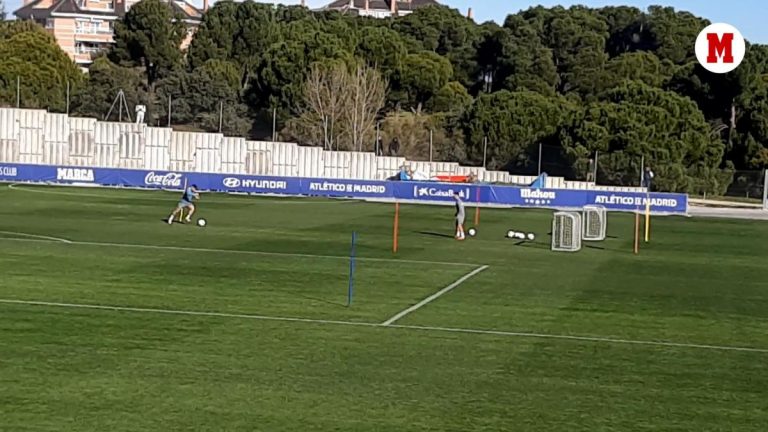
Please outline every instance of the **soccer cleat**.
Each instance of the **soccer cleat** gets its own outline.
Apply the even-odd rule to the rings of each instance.
[[[172,225],[173,221],[173,216],[171,216],[167,219],[167,223],[170,225]]]
[[[188,217],[184,219],[186,223],[191,223],[191,219],[192,218]]]

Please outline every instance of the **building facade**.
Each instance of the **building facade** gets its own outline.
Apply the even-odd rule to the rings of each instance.
[[[385,18],[395,16],[402,16],[407,15],[419,8],[441,4],[435,0],[336,0],[322,8],[325,9],[331,9],[358,15],[379,18]]]
[[[114,41],[114,25],[138,0],[25,0],[24,5],[14,13],[17,18],[25,20],[33,20],[46,28],[55,38],[60,47],[82,68],[87,68],[92,62],[95,54],[108,48]],[[188,46],[197,27],[202,19],[203,11],[182,0],[169,0],[168,3],[175,13],[180,14],[188,27],[187,36],[182,44],[182,49]]]

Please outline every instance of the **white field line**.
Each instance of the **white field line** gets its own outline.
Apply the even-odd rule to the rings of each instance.
[[[395,325],[384,326],[374,323],[344,321],[242,314],[148,308],[68,303],[52,302],[10,299],[0,299],[0,304],[98,310],[117,312],[124,312],[188,316],[241,319],[265,321],[315,324],[394,329],[413,330],[425,332],[435,332],[520,338],[544,339],[566,341],[647,346],[690,349],[759,353],[768,354],[768,348],[760,348],[684,343],[660,341],[647,341],[600,337],[516,332],[427,326]]]
[[[50,237],[19,233],[12,233],[18,235],[32,236],[35,238],[6,238],[0,237],[0,241],[33,242],[65,242],[70,245],[77,246],[109,247],[180,251],[233,254],[267,256],[325,259],[345,260],[349,260],[349,256],[323,255],[258,251],[201,248],[174,246],[151,245],[122,243],[94,242],[68,240]],[[444,266],[467,267],[474,267],[479,264],[467,263],[414,260],[387,258],[361,257],[357,256],[354,260],[366,262],[386,262],[408,264],[437,265]]]
[[[389,326],[391,325],[405,316],[417,310],[452,290],[460,285],[467,280],[488,268],[488,266],[484,265],[463,276],[451,284],[440,290],[416,304],[408,308],[403,310],[385,321],[380,325],[385,326]]]
[[[14,235],[23,237],[27,237],[27,239],[15,239],[18,240],[23,240],[30,241],[30,239],[33,239],[41,241],[45,241],[67,243],[71,245],[72,241],[63,238],[47,236],[43,235],[30,234],[26,233],[9,231],[0,231],[0,234]]]
[[[210,192],[205,195],[232,195],[236,197],[235,200],[228,201],[222,200],[214,200],[204,198],[202,202],[218,204],[242,203],[247,204],[256,204],[263,203],[287,205],[328,204],[355,203],[360,201],[353,200],[330,198],[323,200],[318,200],[294,199],[298,197],[283,198],[272,196],[229,194],[222,192]],[[81,192],[69,192],[43,189],[39,187],[23,187],[26,186],[16,183],[7,185],[10,190],[43,194],[85,197],[92,197],[104,199],[117,199],[125,197],[117,197],[104,194]],[[101,190],[108,191],[130,191],[147,193],[161,191],[156,189],[110,188],[106,187]],[[169,196],[168,198],[152,197],[141,197],[136,199],[144,201],[160,201],[168,203],[172,206],[174,203],[174,198]],[[170,191],[162,188],[163,192],[177,193],[180,195],[182,191]],[[51,187],[61,188],[65,187],[76,188],[72,186],[64,186],[59,185]],[[248,201],[245,197],[255,198]]]

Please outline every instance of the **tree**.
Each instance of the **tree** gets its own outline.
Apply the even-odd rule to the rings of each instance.
[[[515,91],[529,90],[552,96],[559,81],[551,50],[545,47],[538,37],[534,28],[520,17],[511,15],[507,20],[503,29],[495,24],[486,24],[484,36],[478,47],[477,54],[477,63],[484,74],[490,81],[490,91],[506,90]]]
[[[3,30],[0,34],[0,104],[16,106],[17,78],[20,79],[20,99],[22,107],[48,109],[61,112],[66,109],[66,92],[68,82],[73,92],[83,80],[82,74],[69,57],[62,51],[53,38],[37,25],[19,22],[0,23]]]
[[[476,84],[479,72],[476,62],[476,47],[481,39],[481,28],[471,20],[456,10],[441,6],[430,6],[417,9],[412,13],[394,21],[393,29],[411,41],[412,52],[423,50],[431,51],[448,59],[454,70],[456,80],[469,88]]]
[[[458,82],[454,81],[448,83],[435,93],[432,98],[428,101],[426,106],[428,110],[432,112],[457,113],[463,112],[467,107],[471,105],[473,100],[465,88]]]
[[[132,111],[136,104],[149,105],[146,85],[143,79],[141,71],[136,68],[121,67],[112,63],[105,57],[99,57],[90,66],[87,80],[85,84],[80,90],[73,94],[72,101],[72,112],[79,116],[103,119],[116,99],[119,91],[123,90],[128,109]],[[154,116],[151,109],[144,118],[150,125]]]
[[[156,81],[169,73],[180,65],[182,57],[180,46],[187,33],[182,17],[174,15],[169,4],[160,0],[142,0],[131,8],[122,20],[115,23],[115,45],[111,53],[113,60],[144,67],[150,90],[152,90]]]
[[[453,70],[451,64],[443,57],[435,53],[427,51],[406,55],[394,81],[400,102],[411,108],[418,109],[450,81],[453,76]]]
[[[532,165],[533,155],[537,152],[539,144],[555,138],[561,126],[565,124],[572,108],[566,101],[559,97],[552,98],[528,91],[514,92],[504,90],[491,94],[484,94],[478,97],[464,115],[462,120],[467,149],[468,159],[475,164],[483,163],[484,139],[488,139],[487,156],[489,170],[504,167],[517,170],[524,170]]]
[[[213,61],[190,72],[179,69],[157,83],[157,92],[158,98],[156,112],[168,113],[170,103],[171,120],[173,124],[184,124],[208,132],[218,132],[221,125],[221,133],[233,136],[246,136],[251,128],[251,122],[247,114],[247,107],[241,102],[238,81],[232,82],[231,72],[226,66]]]
[[[567,152],[574,160],[586,158],[597,150],[610,155],[600,159],[599,179],[610,184],[637,185],[641,157],[655,169],[656,183],[662,190],[686,192],[695,190],[702,181],[711,184],[723,184],[719,178],[701,178],[705,174],[715,177],[723,156],[724,144],[710,134],[705,118],[694,102],[675,93],[652,87],[640,82],[629,81],[607,93],[605,101],[591,104],[583,111],[583,115],[573,122],[567,133],[561,135]]]
[[[403,60],[407,53],[406,46],[401,37],[397,32],[383,27],[363,27],[360,32],[360,40],[356,48],[355,53],[358,57],[362,58],[368,65],[380,70],[385,77],[391,78],[401,66]]]
[[[540,6],[523,12],[522,17],[537,30],[542,43],[552,50],[553,58],[560,77],[558,89],[561,93],[577,92],[582,95],[594,94],[595,76],[602,68],[608,57],[605,50],[608,33],[608,27],[604,20],[593,10],[582,6],[574,6],[567,10],[561,7],[546,9]],[[509,18],[506,27],[511,28]]]
[[[351,67],[339,61],[327,63],[316,63],[312,67],[304,89],[305,98],[298,117],[289,123],[287,134],[313,145],[325,145],[334,149],[361,150],[371,150],[376,120],[386,98],[386,82],[377,71],[369,67],[360,65]]]
[[[6,19],[6,15],[5,4],[3,0],[0,0],[0,21],[5,21]]]

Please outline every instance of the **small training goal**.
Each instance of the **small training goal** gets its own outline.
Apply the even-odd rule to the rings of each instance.
[[[606,239],[607,223],[607,212],[605,207],[601,206],[585,206],[583,212],[583,241],[602,241]]]
[[[554,214],[552,226],[552,237],[551,250],[561,252],[576,252],[582,249],[582,241],[602,241],[606,239],[607,233],[607,211],[605,207],[592,205],[590,206],[585,206],[582,212],[570,211],[561,211]]]
[[[563,211],[554,213],[552,228],[552,237],[551,250],[561,252],[576,252],[581,249],[582,231],[582,217],[580,213]]]

